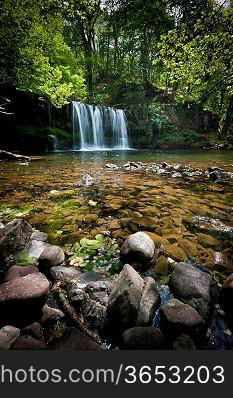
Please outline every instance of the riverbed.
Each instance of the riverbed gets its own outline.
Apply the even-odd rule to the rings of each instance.
[[[125,170],[123,165],[129,161],[138,162],[145,164],[167,162],[171,164],[185,164],[195,169],[216,166],[224,170],[233,171],[233,151],[147,151],[129,150],[131,151],[57,152],[44,155],[38,160],[22,163],[0,163],[0,207],[1,221],[4,223],[16,217],[23,217],[36,228],[47,233],[50,242],[60,245],[73,244],[84,237],[93,237],[99,233],[108,232],[120,245],[129,234],[140,230],[147,231],[156,243],[161,238],[162,248],[158,256],[172,258],[176,261],[193,261],[208,269],[229,272],[233,270],[232,259],[232,239],[228,234],[220,233],[207,228],[202,230],[190,222],[194,217],[203,217],[223,223],[229,227],[233,227],[233,180],[221,181],[211,181],[200,176],[181,178],[159,175],[148,169]],[[112,169],[105,168],[107,163],[115,164],[118,168]],[[161,261],[161,273],[166,272]]]

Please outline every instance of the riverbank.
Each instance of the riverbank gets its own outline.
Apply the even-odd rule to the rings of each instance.
[[[1,226],[0,236],[1,270],[0,299],[0,349],[25,350],[29,349],[40,350],[69,350],[80,349],[84,350],[123,349],[164,349],[183,350],[208,349],[233,349],[232,328],[232,273],[223,285],[215,282],[209,271],[200,269],[198,265],[184,262],[175,262],[172,258],[168,258],[171,275],[169,283],[164,285],[152,275],[157,266],[156,244],[147,233],[140,232],[130,235],[125,241],[120,250],[122,269],[120,273],[109,273],[100,268],[90,272],[83,272],[77,264],[73,266],[67,262],[67,258],[62,249],[47,242],[47,235],[33,228],[25,221],[19,219]],[[22,258],[24,252],[24,263],[18,264]]]

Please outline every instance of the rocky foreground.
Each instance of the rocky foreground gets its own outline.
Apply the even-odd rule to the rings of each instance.
[[[169,349],[180,350],[232,348],[233,314],[232,300],[233,296],[233,274],[229,276],[221,288],[212,279],[211,274],[193,265],[183,262],[178,263],[171,259],[167,259],[170,265],[171,275],[169,286],[161,286],[152,276],[151,270],[156,266],[156,250],[154,241],[145,232],[138,232],[129,236],[121,246],[121,257],[124,264],[122,271],[114,276],[96,272],[81,272],[79,268],[67,265],[65,255],[62,249],[47,242],[47,235],[34,229],[25,220],[17,219],[0,228],[0,349],[22,350],[31,349],[75,350],[132,349]],[[26,251],[29,259],[34,260],[26,265],[17,264],[17,252]]]

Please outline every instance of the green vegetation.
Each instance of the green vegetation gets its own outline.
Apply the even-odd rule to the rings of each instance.
[[[53,0],[49,1],[41,0],[2,0],[0,11],[0,84],[9,84],[30,92],[38,94],[57,107],[61,107],[74,99],[101,104],[125,107],[134,105],[138,114],[141,110],[140,105],[144,106],[141,114],[137,119],[152,132],[154,138],[168,143],[170,135],[175,134],[174,142],[180,139],[179,131],[187,132],[191,130],[198,133],[206,130],[205,126],[182,127],[171,111],[176,106],[189,110],[192,105],[200,111],[205,111],[216,117],[220,136],[227,142],[232,141],[233,89],[232,49],[233,45],[232,25],[233,9],[231,1],[204,0],[113,0]],[[188,133],[183,136],[184,141],[188,138],[190,143],[198,140],[198,137]],[[61,128],[60,136],[68,140]],[[0,110],[4,113],[4,106],[0,104]],[[150,135],[146,133],[149,141]]]
[[[32,265],[36,266],[37,264],[37,260],[29,256],[27,251],[25,250],[24,250],[19,253],[18,254],[16,257],[17,264],[23,266]]]
[[[22,218],[30,214],[30,213],[33,209],[33,205],[23,206],[18,206],[1,204],[0,207],[0,216],[2,221],[7,222],[11,221],[16,218]]]
[[[110,272],[119,272],[123,266],[120,260],[118,246],[108,235],[104,234],[97,234],[94,239],[90,239],[84,238],[79,241],[81,242],[76,242],[73,246],[65,248],[66,252],[69,257],[70,266],[71,265],[83,268],[87,271],[90,271],[97,268],[103,268]]]

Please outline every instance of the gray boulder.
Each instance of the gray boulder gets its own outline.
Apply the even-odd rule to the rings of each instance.
[[[49,290],[49,282],[43,274],[39,273],[33,273],[23,277],[19,277],[4,283],[0,287],[0,306],[1,320],[7,320],[9,323],[14,325],[15,322],[22,322],[30,320],[36,320],[36,318],[40,312],[46,300]]]
[[[82,283],[78,279],[74,279],[70,281],[67,287],[68,296],[70,302],[77,311],[77,312],[81,312],[83,317],[88,325],[93,328],[100,329],[104,328],[106,313],[107,309],[108,299],[112,286],[112,282],[107,280],[102,280],[91,282]]]
[[[35,229],[33,229],[33,234],[32,232],[31,238],[32,240],[36,240],[40,241],[47,242],[48,238],[48,235],[47,234]]]
[[[212,279],[209,274],[198,269],[197,268],[185,263],[179,263],[175,268],[171,276],[170,280],[170,284],[171,290],[175,297],[187,304],[191,305],[206,321],[209,315],[210,297],[210,291]]]
[[[65,314],[59,309],[51,307],[46,304],[45,304],[42,309],[42,316],[40,320],[40,323],[44,326],[49,324],[56,323],[61,320],[65,317]]]
[[[23,329],[22,328],[21,335],[25,335],[30,336],[38,340],[43,341],[44,341],[43,329],[39,322],[35,322],[30,325],[29,325]]]
[[[52,342],[49,346],[50,349],[58,351],[62,351],[83,350],[102,350],[101,346],[94,341],[88,336],[78,329],[74,327],[70,327],[65,330],[65,331],[60,338],[57,339],[52,341]]]
[[[121,248],[121,256],[123,261],[130,264],[136,268],[140,268],[144,269],[149,268],[154,257],[155,251],[155,245],[153,241],[146,233],[142,232],[137,232],[131,235],[126,239]]]
[[[4,327],[0,329],[0,350],[8,350],[13,342],[19,337],[20,333],[20,329],[7,325],[9,326],[4,326]]]
[[[10,348],[12,350],[46,350],[47,348],[46,344],[43,342],[34,338],[34,337],[27,335],[23,335],[14,341]]]
[[[121,348],[125,349],[144,350],[149,350],[149,349],[153,350],[164,349],[165,347],[165,339],[160,329],[152,327],[135,327],[125,330],[122,336]]]
[[[63,263],[65,259],[65,255],[63,251],[59,246],[53,245],[48,245],[48,247],[47,245],[41,254],[40,253],[39,262],[39,268],[44,271],[44,270],[49,269],[55,266],[59,265]]]
[[[50,246],[47,242],[41,240],[35,239],[31,239],[30,242],[28,250],[28,256],[31,258],[38,260],[40,256],[46,248]]]
[[[12,265],[8,270],[5,277],[5,282],[7,282],[14,279],[19,277],[23,277],[30,274],[34,273],[38,273],[39,271],[37,267],[32,265],[23,266],[19,265]]]
[[[80,271],[75,267],[67,267],[60,265],[59,266],[55,266],[50,269],[50,273],[51,275],[54,280],[64,280],[65,282],[69,282],[69,281],[82,275],[81,271]]]
[[[185,334],[181,334],[183,335],[178,336],[175,341],[174,341],[172,346],[173,350],[186,351],[192,351],[197,349],[193,340],[191,337]]]
[[[8,223],[4,228],[0,229],[0,264],[6,264],[9,258],[13,255],[23,250],[28,247],[29,242],[32,232],[32,228],[26,221],[19,219],[13,221]]]
[[[107,312],[107,326],[111,329],[113,334],[122,334],[123,330],[127,329],[136,325],[136,324],[140,302],[144,286],[143,280],[140,276],[131,266],[127,264],[123,268],[117,279],[114,281],[113,286],[109,298]]]
[[[158,308],[160,304],[160,295],[158,290],[154,279],[150,277],[146,277],[144,280],[144,286],[139,306],[136,324],[138,325],[136,326],[142,326],[151,325],[155,314],[155,312]]]
[[[160,310],[161,318],[161,327],[165,334],[171,335],[171,336],[183,334],[193,335],[196,336],[203,335],[206,329],[204,320],[203,319],[194,308],[187,304],[185,304],[180,301],[176,299],[171,299],[162,306]]]

